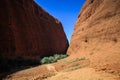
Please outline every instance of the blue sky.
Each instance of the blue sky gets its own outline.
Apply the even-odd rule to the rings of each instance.
[[[77,17],[78,15],[82,6],[85,1],[86,0],[33,0],[44,9],[50,14],[59,20],[62,24],[67,37],[70,43],[70,40],[73,32],[75,21],[76,23]]]

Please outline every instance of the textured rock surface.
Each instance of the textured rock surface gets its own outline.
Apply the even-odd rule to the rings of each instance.
[[[76,56],[89,58],[91,62],[91,66],[97,67],[97,68],[108,71],[111,70],[114,72],[112,73],[119,73],[120,75],[120,0],[87,0],[82,9],[78,17],[78,19],[75,25],[74,32],[72,36],[71,43],[70,41],[70,46],[67,52],[71,55]]]
[[[62,26],[60,22],[56,19],[50,15],[40,7],[32,0],[1,0],[0,3],[0,56],[9,57],[13,57],[22,56],[26,58],[36,58],[36,59],[43,56],[58,53],[65,53],[67,49],[68,45],[68,42]]]

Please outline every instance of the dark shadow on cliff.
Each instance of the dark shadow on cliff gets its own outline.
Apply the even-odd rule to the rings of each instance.
[[[33,67],[40,65],[40,61],[36,61],[38,60],[34,61],[36,60],[25,59],[21,57],[19,57],[12,59],[4,58],[0,58],[0,80],[1,80],[9,75],[18,71],[20,71],[28,68]]]
[[[33,67],[34,67],[47,63],[51,63],[55,62],[60,59],[64,58],[68,56],[67,54],[56,54],[54,55],[50,54],[48,55],[44,55],[44,57],[40,57],[38,61],[38,58],[37,60],[33,59],[35,60],[30,59],[26,59],[22,57],[18,57],[10,59],[11,58],[6,58],[0,57],[0,80],[3,80],[5,78],[10,77],[10,75],[16,72],[27,69]],[[45,59],[46,58],[48,59]]]

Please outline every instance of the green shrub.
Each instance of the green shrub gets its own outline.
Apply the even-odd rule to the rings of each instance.
[[[69,55],[60,55],[60,59],[67,57]]]
[[[55,62],[60,59],[64,58],[68,56],[67,54],[55,54],[55,55],[47,57],[42,58],[40,62],[42,63],[40,64],[46,64]]]
[[[56,54],[55,53],[54,57],[56,60],[60,59],[60,55]]]
[[[48,61],[48,57],[44,57],[41,61],[42,64],[48,63],[49,59]]]
[[[76,66],[72,66],[67,69],[69,70],[75,70],[81,68],[81,65],[74,65]]]

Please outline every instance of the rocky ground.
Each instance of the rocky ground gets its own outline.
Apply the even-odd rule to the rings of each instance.
[[[90,67],[90,60],[85,58],[69,58],[68,56],[68,58],[60,60],[58,62],[51,64],[47,64],[35,67],[31,67],[31,68],[25,70],[19,71],[10,75],[9,75],[4,79],[2,80],[120,80],[120,75],[117,75],[115,74],[111,71],[107,72],[109,71],[103,70],[105,69],[100,70]]]

